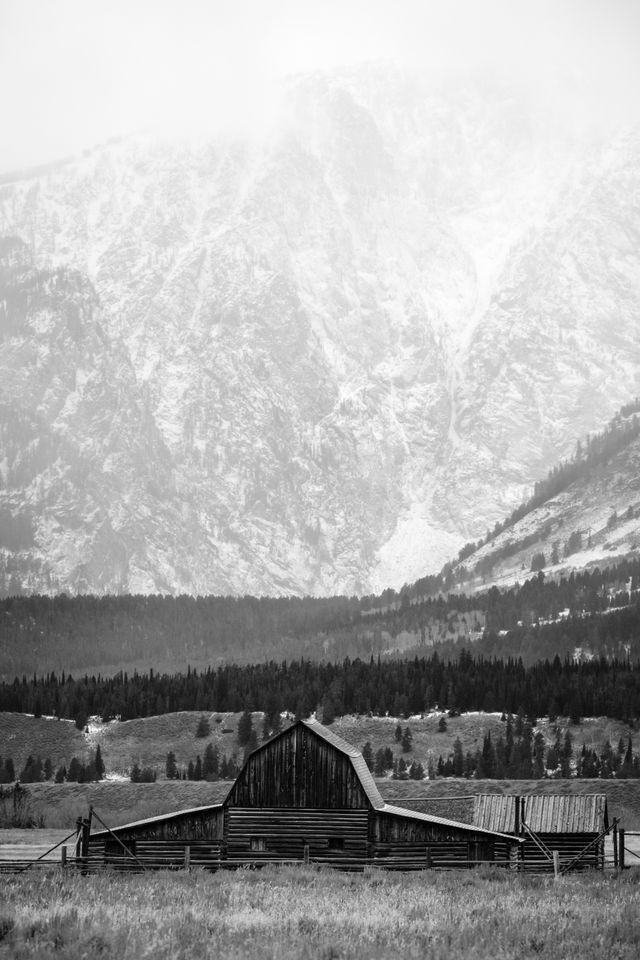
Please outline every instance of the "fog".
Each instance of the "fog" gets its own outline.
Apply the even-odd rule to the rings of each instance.
[[[245,132],[261,130],[277,109],[283,78],[293,73],[346,66],[371,60],[390,60],[407,69],[425,71],[435,81],[453,76],[496,75],[498,79],[529,89],[542,109],[558,111],[571,123],[600,125],[638,118],[640,79],[640,4],[635,0],[559,0],[525,3],[514,0],[472,0],[434,3],[429,0],[324,0],[312,4],[301,0],[112,0],[108,3],[83,0],[0,0],[0,88],[2,92],[1,171],[47,162],[115,136],[141,130],[208,133],[223,128]]]

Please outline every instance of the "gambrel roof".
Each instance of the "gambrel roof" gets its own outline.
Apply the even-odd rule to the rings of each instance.
[[[362,786],[373,808],[380,812],[407,819],[434,824],[466,831],[475,834],[482,833],[513,841],[513,836],[506,837],[505,832],[473,824],[464,823],[416,811],[386,803],[381,795],[370,771],[360,751],[352,745],[315,720],[297,721],[349,757]]]

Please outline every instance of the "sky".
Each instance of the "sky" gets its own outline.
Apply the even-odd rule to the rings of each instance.
[[[2,107],[0,173],[43,163],[73,154],[113,137],[141,130],[210,133],[222,127],[258,131],[275,110],[283,78],[299,72],[333,69],[373,60],[391,60],[403,68],[425,70],[435,77],[493,71],[503,80],[526,83],[544,103],[552,104],[562,90],[567,110],[603,121],[613,116],[637,118],[640,108],[640,0],[410,0],[156,0],[0,0],[0,87]]]

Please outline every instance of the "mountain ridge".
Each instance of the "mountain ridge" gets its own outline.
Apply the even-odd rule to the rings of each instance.
[[[39,270],[69,266],[86,276],[97,292],[103,332],[122,349],[122,364],[133,371],[127,390],[145,401],[149,430],[159,437],[173,494],[162,504],[145,494],[139,499],[146,515],[123,552],[121,582],[98,571],[86,581],[73,560],[75,529],[86,522],[81,496],[69,499],[67,554],[58,560],[43,532],[38,546],[63,590],[261,594],[362,594],[404,584],[440,567],[466,541],[506,515],[555,461],[569,454],[576,436],[601,427],[640,386],[640,348],[636,322],[640,288],[637,131],[606,145],[577,143],[537,128],[526,104],[513,95],[470,89],[444,94],[379,70],[301,79],[291,86],[286,123],[259,142],[151,143],[142,139],[113,142],[31,179],[0,185],[0,232],[21,236]],[[19,589],[46,589],[46,579],[23,556],[12,582]],[[25,490],[2,491],[19,514]],[[137,488],[135,464],[122,484]],[[4,544],[5,563],[18,561]]]

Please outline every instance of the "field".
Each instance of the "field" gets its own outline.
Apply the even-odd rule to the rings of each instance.
[[[64,956],[68,960],[97,956],[125,960],[152,957],[156,960],[197,960],[224,956],[226,960],[365,960],[395,957],[441,960],[506,960],[531,958],[597,960],[635,960],[640,954],[640,887],[635,870],[621,876],[571,876],[558,881],[535,877],[513,877],[508,871],[394,875],[372,872],[348,875],[301,866],[214,874],[196,872],[147,876],[100,875],[82,878],[73,871],[50,870],[6,878],[0,914],[0,956],[18,959]]]
[[[29,793],[31,811],[50,829],[71,829],[78,816],[86,816],[90,803],[110,827],[159,814],[221,802],[232,784],[228,781],[204,782],[164,781],[153,784],[134,784],[125,781],[100,783],[30,784],[25,788]],[[513,793],[523,795],[533,792],[560,793],[603,793],[607,794],[610,818],[617,817],[628,831],[640,831],[640,780],[574,780],[513,781],[440,779],[433,781],[396,781],[387,779],[377,781],[378,788],[386,801],[437,815],[469,822],[470,802],[462,799],[480,793]]]

